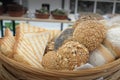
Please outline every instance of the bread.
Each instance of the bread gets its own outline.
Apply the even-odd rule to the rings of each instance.
[[[13,59],[18,62],[23,63],[25,65],[27,65],[32,66],[38,68],[43,68],[41,64],[42,58],[45,52],[45,49],[48,43],[49,42],[53,40],[60,32],[59,30],[49,30],[42,28],[35,27],[30,25],[31,24],[21,23],[18,25],[17,25],[16,29],[16,33],[15,37],[14,37],[9,29],[6,29],[5,32],[5,38],[4,36],[1,40],[0,38],[0,51],[5,55],[8,57],[12,58]]]
[[[100,47],[100,45],[103,41],[105,37],[106,33],[106,29],[105,26],[97,21],[92,20],[89,20],[85,21],[78,25],[76,29],[74,30],[73,34],[73,38],[77,41],[82,44],[87,48],[88,48],[88,49],[90,52],[97,48],[99,45]]]
[[[5,29],[5,33],[4,37],[13,36],[13,35],[9,28],[7,28]]]
[[[98,14],[95,14],[91,13],[93,14],[88,14],[84,15],[86,14],[82,15],[81,13],[81,17],[77,20],[73,26],[74,30],[81,22],[89,20],[103,20],[103,17],[102,16]]]
[[[49,42],[47,46],[46,47],[45,53],[49,52],[50,51],[54,51],[54,42]]]
[[[45,69],[58,70],[73,70],[74,68],[86,63],[87,62],[89,57],[89,53],[87,49],[88,48],[86,48],[81,44],[77,43],[79,42],[70,41],[66,43],[59,48],[57,52],[53,51],[51,51],[44,55],[46,56],[43,57],[42,64],[45,68]]]
[[[94,20],[96,19],[96,20],[103,20],[104,18],[103,16],[97,13],[81,12],[80,14],[81,14],[81,16],[88,16],[88,17],[93,18]],[[96,18],[94,19],[94,18]]]
[[[57,52],[53,51],[50,51],[46,53],[43,57],[42,62],[42,66],[46,69],[55,70],[59,70],[60,66],[59,68],[59,62],[60,60],[58,56]]]
[[[90,63],[91,64],[94,66],[100,66],[113,61],[115,60],[115,56],[104,46],[101,44],[99,47],[92,52],[90,54],[90,61],[89,59]]]
[[[114,24],[119,24],[120,22],[120,16],[118,15],[119,16],[115,16],[110,19],[107,23],[108,26],[112,26]]]
[[[70,41],[66,43],[59,48],[57,52],[58,52],[60,60],[59,64],[60,66],[60,68],[58,69],[63,70],[72,70],[76,67],[81,66],[83,64],[87,63],[89,57],[89,53],[87,48],[85,47],[83,46],[85,45],[79,44],[79,42]]]
[[[6,56],[12,58],[13,56],[13,45],[14,47],[15,40],[14,36],[13,36],[11,31],[8,29],[10,28],[6,28],[5,31],[5,35],[2,39],[0,45],[1,52]]]
[[[58,50],[58,49],[64,42],[66,40],[70,38],[72,38],[74,29],[72,28],[68,28],[64,30],[58,35],[58,36],[55,40],[54,49],[57,50]]]
[[[40,33],[25,33],[27,34],[20,33],[19,38],[16,38],[19,40],[16,40],[16,43],[14,47],[14,52],[15,54],[14,59],[17,61],[21,62],[23,61],[23,63],[27,63],[33,66],[34,65],[36,67],[41,67],[41,63],[40,65],[45,49],[48,42],[49,34],[48,32],[42,32]],[[19,57],[20,59],[21,57],[20,61],[19,61]],[[17,56],[18,58],[16,58]]]
[[[29,33],[36,32],[42,32],[47,30],[47,29],[39,27],[33,26],[29,24],[25,23],[19,23],[21,24],[17,25],[16,29],[17,28],[19,27],[20,28],[22,32],[26,33],[29,32]],[[16,30],[16,32],[18,32],[17,29]]]
[[[14,57],[15,60],[22,63],[32,65],[30,66],[38,67],[36,68],[42,67],[41,64],[42,58],[45,52],[45,49],[48,43],[49,42],[57,36],[60,32],[61,31],[55,30],[48,30],[46,29],[33,26],[32,26],[29,24],[24,23],[20,23],[16,28],[16,35],[15,37],[16,41],[14,46],[14,50],[13,50],[15,54]]]
[[[109,29],[108,30],[106,35],[106,39],[104,40],[104,44],[107,48],[108,46],[108,48],[116,57],[116,58],[120,57],[120,27],[119,26],[115,26]]]
[[[1,46],[2,39],[1,37],[0,40],[0,44]]]
[[[20,36],[19,35],[19,33],[23,32],[21,33],[38,33],[48,31],[49,33],[49,42],[55,38],[60,32],[60,30],[48,30],[44,28],[40,27],[33,26],[29,24],[25,23],[19,23],[21,24],[17,25],[16,30],[16,36]],[[16,37],[18,38],[20,37]]]
[[[48,31],[50,34],[49,38],[49,42],[54,41],[56,38],[61,32],[60,30],[48,30]]]
[[[107,24],[108,22],[108,20],[99,20],[99,22],[103,24],[106,28],[107,28],[111,27]]]

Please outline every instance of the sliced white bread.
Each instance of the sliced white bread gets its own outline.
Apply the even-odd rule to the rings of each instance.
[[[90,64],[92,64],[94,66],[100,66],[115,60],[115,56],[104,46],[101,44],[99,47],[92,52],[90,54],[90,61],[89,59]]]
[[[20,33],[19,38],[17,38],[14,48],[14,54],[15,52],[14,58],[15,60],[23,63],[26,63],[38,68],[41,67],[42,67],[40,63],[41,63],[42,58],[47,44],[48,43],[49,33],[47,32],[43,32],[41,33],[25,33],[27,34]]]
[[[57,35],[58,37],[58,33],[59,35],[61,31],[59,30],[48,30],[44,28],[40,27],[33,26],[29,24],[25,23],[19,23],[21,24],[17,25],[16,30],[16,36],[20,35],[18,34],[22,32],[25,33],[36,33],[37,32],[38,33],[48,31],[49,33],[49,43],[52,39],[53,41],[56,37]]]
[[[15,39],[13,35],[12,34],[12,33],[9,28],[6,28],[5,31],[5,35],[2,39],[0,45],[1,52],[6,56],[12,58],[13,54],[13,48],[15,41]]]
[[[62,32],[59,30],[48,30],[48,31],[50,34],[49,38],[49,42],[53,41],[51,40],[55,40],[55,38]]]
[[[6,28],[5,31],[5,36],[4,34],[5,38],[7,36],[13,36],[13,35],[9,28]]]
[[[109,29],[108,30],[106,35],[106,39],[104,40],[104,44],[116,57],[116,58],[120,57],[120,26],[114,26]]]
[[[26,33],[29,32],[29,33],[34,32],[42,32],[47,30],[47,29],[39,27],[33,26],[29,24],[25,23],[21,23],[18,25],[16,26],[20,28],[22,32]],[[16,32],[17,32],[17,31],[16,30]]]

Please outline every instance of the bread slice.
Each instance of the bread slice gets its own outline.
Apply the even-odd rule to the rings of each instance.
[[[92,52],[90,54],[90,61],[89,59],[90,64],[92,64],[94,66],[100,66],[113,61],[115,60],[115,56],[111,53],[112,52],[107,49],[109,48],[107,48],[103,45],[101,44],[99,47]]]
[[[41,33],[21,33],[19,34],[19,38],[16,38],[19,40],[17,40],[15,45],[14,48],[15,56],[14,54],[14,59],[17,61],[24,63],[26,63],[32,66],[39,68],[41,67],[42,69],[41,63],[40,65],[45,49],[48,42],[49,34],[48,32],[43,32]]]
[[[17,61],[28,65],[28,64],[32,66],[37,67],[39,66],[39,64],[36,59],[35,55],[34,55],[32,50],[29,44],[27,43],[26,42],[27,39],[23,38],[25,39],[23,39],[16,43],[14,47],[14,51],[15,55],[14,56],[14,60],[16,60]],[[41,65],[40,64],[40,66],[41,66]]]
[[[13,54],[13,48],[15,41],[14,35],[13,37],[11,30],[10,32],[9,28],[6,28],[5,33],[5,35],[1,41],[0,46],[1,52],[6,56],[12,58]]]
[[[120,28],[119,25],[113,25],[112,27],[107,30],[106,38],[105,39],[103,43],[116,57],[117,58],[119,58],[120,56],[120,34],[119,36],[120,32]]]
[[[60,32],[60,30],[48,30],[44,28],[33,26],[29,24],[25,23],[20,23],[16,28],[16,36],[20,35],[18,34],[22,32],[25,33],[36,33],[37,32],[38,33],[48,31],[50,33],[49,36],[49,41],[53,40]]]
[[[50,42],[56,38],[60,33],[62,31],[58,30],[48,30],[49,33],[50,31],[49,42]]]
[[[33,48],[34,53],[40,62],[42,61],[42,58],[44,54],[45,49],[48,43],[49,37],[49,32],[44,32],[40,33],[36,33],[32,34],[32,32],[29,37],[29,34],[26,34],[25,36],[30,44],[31,44],[32,50]]]
[[[20,28],[22,32],[27,33],[38,32],[42,32],[47,30],[47,29],[39,27],[33,26],[29,24],[25,23],[20,23],[19,26],[18,24],[16,28],[20,27],[18,28]],[[16,32],[18,32],[17,29]]]
[[[0,40],[0,44],[1,46],[2,39],[1,37]]]
[[[109,49],[116,58],[120,57],[120,46],[116,45],[107,39],[104,40],[104,45]]]
[[[13,35],[9,28],[6,28],[5,31],[5,35],[3,36],[7,37],[5,36],[9,37],[7,36],[13,36]]]
[[[19,23],[21,24],[17,25],[16,30],[16,38],[15,36],[16,40],[19,40],[21,32],[23,34],[30,33],[28,34],[33,33],[38,33],[42,32],[47,31],[46,29],[33,26],[29,24],[25,23]]]

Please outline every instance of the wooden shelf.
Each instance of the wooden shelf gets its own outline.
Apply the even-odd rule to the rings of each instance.
[[[50,18],[49,19],[45,19],[31,18],[27,18],[26,15],[25,15],[21,17],[11,17],[7,15],[4,15],[0,16],[0,26],[2,26],[1,31],[1,33],[2,37],[4,32],[3,31],[3,22],[4,20],[8,20],[12,21],[13,31],[13,35],[15,35],[15,21],[29,21],[42,22],[46,22],[57,23],[61,23],[61,27],[60,25],[62,31],[63,29],[63,23],[74,23],[74,21],[65,20],[61,20],[53,19],[50,15]]]
[[[22,21],[32,21],[45,22],[52,22],[56,23],[54,22],[59,23],[74,23],[74,21],[64,20],[57,20],[50,17],[49,19],[45,19],[31,18],[27,18],[23,16],[24,17],[12,17],[4,15],[2,16],[0,16],[0,20],[9,20]]]

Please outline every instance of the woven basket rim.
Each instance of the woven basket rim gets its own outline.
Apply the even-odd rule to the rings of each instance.
[[[73,77],[77,77],[80,76],[78,77],[83,76],[90,75],[94,74],[101,73],[109,71],[109,69],[113,68],[120,64],[120,59],[118,59],[110,63],[106,64],[105,65],[93,68],[84,70],[72,71],[59,71],[51,70],[41,69],[43,68],[39,69],[35,68],[30,66],[24,65],[9,58],[5,56],[0,52],[0,59],[4,62],[11,66],[23,71],[35,74],[38,75],[36,74],[41,74],[49,76],[53,76],[54,77],[58,76],[71,77],[69,76]]]

